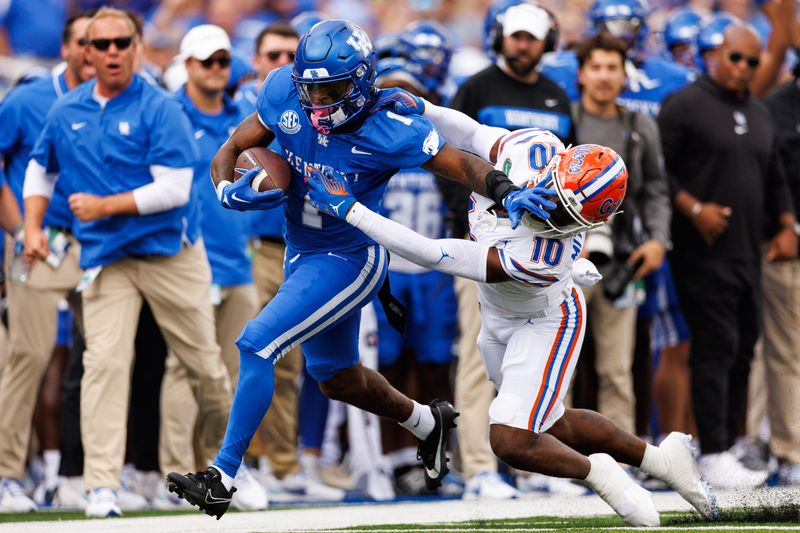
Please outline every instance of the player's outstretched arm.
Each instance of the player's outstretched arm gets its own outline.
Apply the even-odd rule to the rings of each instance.
[[[506,129],[481,124],[465,114],[457,110],[435,105],[420,97],[415,96],[400,88],[381,89],[375,108],[386,107],[401,115],[415,114],[422,115],[431,121],[447,140],[449,144],[457,148],[471,152],[492,163],[496,162],[501,137],[510,131]]]
[[[502,268],[496,249],[476,242],[459,239],[430,239],[392,220],[372,211],[357,201],[350,192],[348,183],[342,175],[334,172],[326,176],[313,167],[307,167],[306,182],[308,186],[310,201],[318,209],[329,215],[345,220],[350,224],[359,229],[392,252],[423,267],[481,282],[498,282],[511,280]]]
[[[264,126],[259,119],[257,113],[255,112],[242,121],[234,131],[229,139],[220,147],[211,163],[211,176],[215,189],[219,191],[221,182],[226,180],[229,184],[234,181],[234,169],[236,160],[240,153],[246,149],[258,146],[268,146],[274,138],[274,133]]]
[[[545,221],[550,216],[548,211],[557,205],[546,198],[557,194],[555,190],[538,187],[520,189],[504,174],[476,156],[445,144],[439,152],[424,164],[423,168],[443,177],[460,183],[479,194],[489,198],[505,208],[513,228],[517,228],[525,212],[529,212]]]

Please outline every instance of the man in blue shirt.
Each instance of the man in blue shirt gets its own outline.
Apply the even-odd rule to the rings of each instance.
[[[197,158],[190,125],[178,102],[133,73],[138,45],[133,24],[126,12],[104,7],[90,21],[86,31],[87,56],[96,69],[96,79],[77,88],[54,105],[33,150],[25,178],[25,254],[41,260],[49,253],[41,223],[56,184],[51,173],[59,171],[58,181],[69,190],[69,207],[77,219],[73,227],[81,246],[80,266],[84,269],[83,314],[86,341],[81,396],[81,426],[85,456],[85,486],[90,492],[86,516],[112,516],[121,514],[116,499],[124,457],[129,382],[135,332],[142,298],[147,300],[168,345],[198,384],[199,426],[203,443],[213,448],[222,435],[230,404],[230,381],[214,337],[213,310],[209,300],[211,274],[202,242],[197,242],[198,228],[189,203],[193,166]]]
[[[420,405],[393,389],[381,375],[358,364],[359,310],[377,294],[387,273],[387,252],[362,233],[331,216],[318,212],[310,203],[303,179],[309,168],[340,171],[348,177],[358,200],[377,208],[388,180],[399,169],[419,166],[461,182],[505,207],[515,228],[526,210],[538,209],[543,204],[554,205],[527,189],[517,189],[505,175],[476,157],[446,145],[430,121],[418,116],[402,116],[380,108],[379,92],[375,89],[375,53],[365,31],[348,21],[332,20],[316,24],[300,41],[293,66],[274,70],[260,91],[256,112],[247,118],[220,149],[212,163],[212,175],[221,203],[230,208],[247,211],[286,203],[286,280],[273,300],[245,327],[237,342],[241,354],[239,380],[225,440],[212,466],[196,474],[168,474],[169,489],[218,518],[228,509],[235,476],[247,446],[272,401],[275,363],[292,348],[301,344],[309,370],[327,396],[399,422],[420,440],[419,452],[426,469],[426,484],[433,490],[447,472],[446,449],[457,412],[448,402],[433,402],[430,407]],[[277,138],[287,158],[293,176],[288,190],[254,191],[250,182],[262,170],[256,167],[231,184],[237,154],[250,147],[267,145]],[[347,209],[347,199],[333,209]]]
[[[49,262],[33,265],[25,281],[7,275],[6,284],[7,289],[11,348],[5,373],[0,381],[0,423],[4,429],[0,434],[0,475],[3,479],[0,506],[23,512],[37,509],[35,503],[24,494],[19,483],[24,476],[33,413],[39,385],[51,359],[57,331],[58,302],[76,288],[81,276],[78,266],[79,244],[71,234],[73,216],[69,209],[65,187],[58,186],[42,222],[50,241],[68,243],[68,248],[62,253],[48,253]],[[64,26],[61,52],[67,67],[58,75],[34,80],[11,91],[0,105],[0,153],[3,157],[10,193],[2,210],[12,209],[18,213],[22,203],[23,181],[30,154],[48,112],[55,102],[78,85],[94,76],[94,68],[85,59],[83,36],[93,12],[84,12],[71,17]],[[14,230],[6,239],[6,261],[10,266],[14,256]],[[57,479],[47,479],[46,491],[54,492]],[[44,450],[58,454],[58,449],[53,450],[47,442]]]
[[[249,219],[221,206],[208,180],[209,171],[212,157],[246,115],[224,91],[230,75],[231,45],[229,38],[222,28],[208,24],[195,27],[186,34],[181,43],[181,54],[184,58],[188,79],[177,95],[194,131],[193,138],[199,154],[194,167],[191,207],[198,218],[212,273],[211,299],[215,311],[216,339],[221,348],[223,360],[231,376],[232,383],[236,383],[239,363],[235,341],[240,331],[258,309],[256,292],[252,279],[250,259],[247,252],[250,230]],[[193,438],[194,418],[185,416],[187,412],[196,412],[197,407],[190,393],[190,382],[186,371],[172,352],[167,358],[161,398],[162,423],[160,437],[160,463],[163,470],[194,468]],[[242,467],[236,479],[240,489],[233,498],[234,507],[244,510],[261,510],[267,507],[267,494],[249,473],[249,469]]]

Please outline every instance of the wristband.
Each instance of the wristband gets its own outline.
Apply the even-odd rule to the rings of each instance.
[[[487,196],[501,206],[503,200],[512,190],[520,189],[502,172],[494,169],[486,175],[485,180],[487,192]]]
[[[231,182],[227,180],[221,180],[216,186],[216,192],[217,198],[221,203],[222,199],[223,190],[226,186],[231,184]]]
[[[693,205],[690,210],[690,216],[691,218],[695,218],[701,212],[703,208],[703,204],[699,201],[696,201]]]

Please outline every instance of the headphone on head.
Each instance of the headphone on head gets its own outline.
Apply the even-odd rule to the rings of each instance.
[[[558,21],[556,17],[552,11],[537,3],[530,2],[547,13],[550,21],[550,27],[544,39],[544,53],[552,52],[556,50],[560,32]],[[503,34],[503,25],[500,20],[504,15],[506,11],[502,11],[494,20],[489,34],[492,51],[499,56],[502,56]]]

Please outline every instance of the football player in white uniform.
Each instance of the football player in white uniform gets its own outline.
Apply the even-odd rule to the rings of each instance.
[[[478,153],[504,171],[518,187],[532,187],[541,197],[542,212],[511,221],[492,200],[473,193],[469,216],[472,241],[453,239],[428,239],[363,207],[350,193],[346,180],[335,172],[325,175],[312,168],[307,179],[311,201],[322,212],[345,219],[391,251],[420,265],[479,281],[482,327],[478,342],[487,373],[499,392],[490,407],[490,442],[497,456],[512,467],[553,476],[583,480],[630,525],[657,526],[660,520],[649,493],[634,482],[616,462],[631,464],[671,485],[707,519],[717,515],[716,500],[711,489],[699,476],[688,436],[674,432],[657,448],[616,427],[609,419],[591,410],[565,409],[562,403],[580,352],[585,328],[585,303],[579,286],[595,283],[601,277],[587,260],[575,260],[581,251],[584,230],[603,224],[618,208],[624,196],[628,173],[620,157],[611,149],[595,145],[582,145],[566,150],[554,134],[537,128],[513,131],[482,126],[458,112],[414,100],[454,146]],[[400,112],[406,101],[394,106]]]

